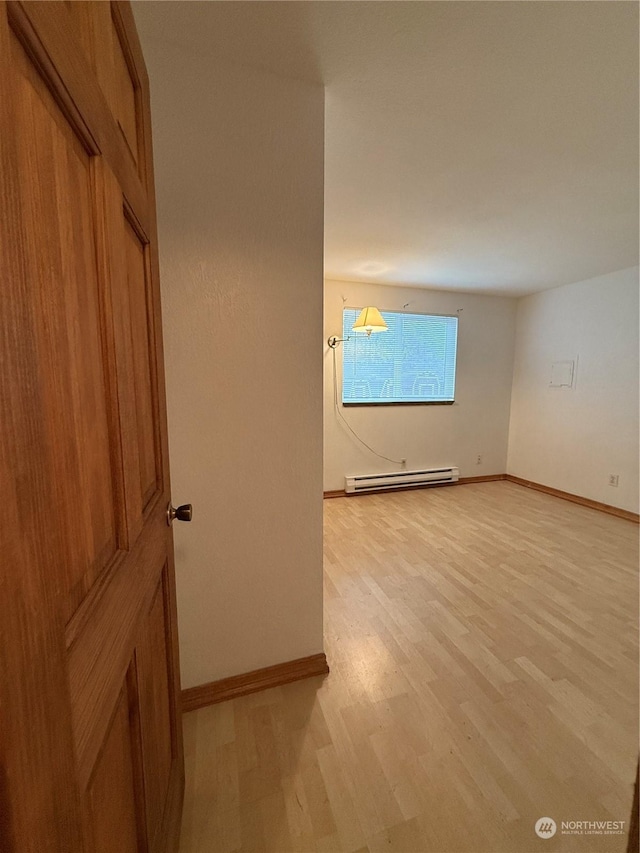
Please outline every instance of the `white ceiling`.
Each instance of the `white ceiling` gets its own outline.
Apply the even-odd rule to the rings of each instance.
[[[275,73],[326,84],[326,171],[325,274],[329,278],[511,294],[529,293],[638,264],[638,4],[631,2],[397,2],[152,2],[133,3],[144,52],[160,51],[163,41],[225,61],[247,64]]]

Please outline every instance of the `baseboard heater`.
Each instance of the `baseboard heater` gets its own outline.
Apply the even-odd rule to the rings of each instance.
[[[404,471],[380,474],[359,475],[345,478],[345,493],[350,494],[378,491],[392,489],[415,488],[421,486],[450,484],[459,481],[459,469],[455,467],[448,467],[411,471]]]

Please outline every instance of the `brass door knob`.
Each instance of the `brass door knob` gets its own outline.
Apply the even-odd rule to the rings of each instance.
[[[167,521],[168,525],[171,525],[174,519],[189,522],[192,520],[192,505],[190,504],[181,505],[176,508],[174,508],[170,502],[167,509]]]

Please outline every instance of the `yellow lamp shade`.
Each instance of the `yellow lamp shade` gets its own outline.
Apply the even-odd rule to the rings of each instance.
[[[361,312],[352,328],[353,332],[364,332],[369,336],[374,332],[380,332],[389,330],[377,307],[365,307]]]

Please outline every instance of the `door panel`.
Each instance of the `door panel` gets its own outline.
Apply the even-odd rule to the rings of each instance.
[[[127,48],[120,17],[114,14],[110,3],[81,0],[69,3],[69,10],[77,26],[83,51],[93,67],[98,81],[127,144],[128,149],[136,164],[138,159],[138,86],[134,63]]]
[[[153,316],[149,311],[149,295],[147,262],[145,245],[129,221],[125,218],[125,235],[128,287],[129,291],[136,411],[136,419],[140,469],[140,497],[143,511],[156,492],[160,475],[155,425],[157,421],[155,414],[157,406],[157,395],[155,391],[155,377],[153,371],[153,350],[151,346],[154,337]]]
[[[114,62],[114,74],[112,94],[110,100],[115,117],[136,163],[138,159],[138,142],[137,89],[134,76],[131,68],[127,60],[121,38],[115,22],[112,17],[112,46]]]
[[[136,793],[132,747],[133,736],[129,716],[128,695],[126,685],[120,693],[102,750],[87,789],[88,821],[88,835],[95,853],[110,853],[115,850],[130,853],[138,851],[138,827]]]
[[[12,61],[17,74],[19,112],[16,127],[20,156],[18,164],[24,221],[29,242],[24,260],[26,280],[40,285],[32,291],[32,298],[40,303],[37,345],[41,363],[39,391],[42,396],[42,417],[47,426],[48,444],[55,487],[55,501],[61,506],[73,506],[75,511],[62,514],[60,528],[65,556],[53,569],[58,588],[64,592],[65,618],[70,617],[118,548],[119,537],[115,499],[117,467],[111,453],[116,444],[109,435],[109,385],[104,355],[109,342],[104,329],[103,295],[99,291],[94,238],[91,160],[14,35],[11,39]],[[32,188],[33,175],[43,176]]]
[[[171,702],[169,658],[171,653],[167,642],[166,569],[158,586],[141,641],[136,648],[136,662],[142,744],[143,764],[147,814],[147,827],[151,850],[162,849],[156,837],[157,829],[161,824],[162,814],[170,781],[172,763],[174,759],[171,742],[162,734],[175,725]]]
[[[79,778],[82,784],[88,779],[101,748],[111,714],[140,636],[144,614],[148,612],[166,557],[164,545],[166,524],[163,518],[157,518],[143,530],[131,552],[114,566],[111,574],[82,608],[82,625],[78,628],[68,652],[68,672]]]
[[[167,851],[176,849],[183,785],[173,544],[166,518],[169,490],[156,235],[147,77],[129,6],[121,3],[0,2],[0,241],[3,289],[0,304],[0,471],[3,494],[10,504],[0,531],[1,586],[0,655],[4,677],[0,681],[0,849],[10,851]]]

